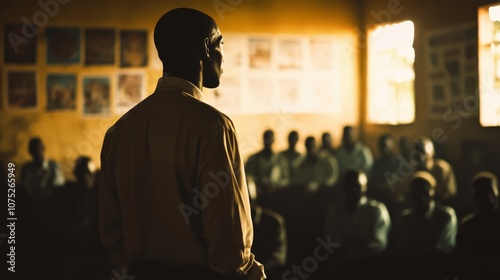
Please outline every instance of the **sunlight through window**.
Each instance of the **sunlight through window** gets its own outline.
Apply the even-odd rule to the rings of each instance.
[[[487,6],[479,8],[478,14],[479,42],[479,75],[480,83],[479,88],[480,110],[480,122],[482,126],[500,126],[500,3],[493,6]]]
[[[415,117],[414,86],[414,80],[415,76],[413,66],[415,58],[415,53],[413,48],[414,34],[414,25],[412,21],[405,21],[400,23],[390,24],[379,24],[368,30],[368,89],[367,120],[369,123],[382,124],[394,124],[392,125],[412,123]]]

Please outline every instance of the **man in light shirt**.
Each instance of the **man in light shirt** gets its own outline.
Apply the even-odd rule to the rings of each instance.
[[[209,16],[199,11],[187,8],[179,8],[167,12],[157,22],[154,33],[154,41],[164,68],[155,92],[128,112],[107,131],[101,153],[101,165],[103,180],[100,192],[100,232],[102,241],[108,250],[131,267],[130,273],[136,280],[145,279],[265,279],[264,269],[251,252],[253,233],[250,204],[243,163],[239,153],[237,137],[233,123],[227,116],[204,102],[203,87],[212,88],[219,86],[223,59],[223,38],[214,20]]]
[[[259,202],[267,205],[266,201],[269,201],[274,193],[278,190],[288,186],[290,179],[288,163],[285,158],[279,155],[273,148],[275,138],[273,129],[266,129],[262,136],[263,144],[263,148],[249,157],[245,165],[245,171],[248,178],[254,182],[257,188],[258,198]]]
[[[345,172],[349,169],[354,168],[362,170],[368,178],[370,178],[373,161],[373,156],[371,151],[368,146],[367,146],[358,140],[355,134],[354,128],[351,126],[345,126],[343,129],[342,140],[341,144],[336,151],[336,155],[339,166],[340,172],[340,176],[344,176]]]
[[[42,198],[46,198],[52,195],[54,188],[62,187],[65,183],[65,179],[62,171],[58,163],[53,160],[49,159],[45,156],[45,145],[40,137],[32,137],[29,142],[28,149],[33,160],[23,165],[21,171],[21,186],[28,195]]]
[[[436,180],[428,171],[417,171],[410,179],[410,198],[412,203],[412,207],[403,211],[399,220],[397,228],[395,250],[397,255],[402,257],[429,256],[450,253],[455,247],[457,231],[457,218],[454,210],[450,207],[441,204],[435,201]]]
[[[310,136],[305,139],[306,154],[297,160],[294,169],[294,176],[292,182],[292,186],[304,188],[306,191],[315,192],[321,189],[333,187],[337,182],[339,174],[337,161],[333,156],[322,154],[321,155],[316,143],[315,137]]]
[[[389,214],[384,204],[375,200],[366,197],[367,185],[367,178],[363,171],[355,169],[349,169],[344,175],[341,187],[343,191],[344,197],[342,204],[332,206],[326,218],[324,227],[326,236],[330,235],[333,242],[342,244],[339,250],[339,258],[349,260],[370,258],[378,255],[382,253],[387,249],[389,233],[391,226],[391,222]]]

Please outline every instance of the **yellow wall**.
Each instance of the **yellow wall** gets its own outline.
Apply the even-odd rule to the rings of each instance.
[[[428,113],[428,94],[426,90],[424,50],[424,37],[427,32],[462,24],[477,21],[477,9],[481,6],[500,2],[496,1],[482,0],[476,1],[426,0],[413,1],[409,0],[367,0],[364,4],[362,15],[364,22],[362,26],[380,22],[378,15],[390,14],[390,21],[413,20],[415,27],[415,35],[414,46],[416,59],[414,67],[415,71],[415,84],[416,118],[413,124],[396,126],[384,125],[372,125],[364,123],[364,114],[362,114],[364,137],[368,144],[374,149],[376,148],[376,139],[381,133],[391,132],[397,137],[406,135],[414,139],[423,135],[432,137],[431,132],[436,129],[442,129],[447,138],[442,144],[444,155],[448,157],[450,161],[456,162],[460,155],[460,149],[462,141],[469,140],[483,141],[485,146],[490,152],[490,156],[495,164],[494,168],[498,169],[498,151],[497,146],[500,139],[500,128],[480,127],[478,117],[461,118],[462,123],[459,125],[457,120],[452,122],[444,118],[430,119]],[[362,81],[366,79],[365,63],[366,53],[364,49],[360,54],[361,70],[361,113],[365,112],[366,104],[366,84]],[[400,11],[396,13],[384,13],[391,10],[387,7],[389,3],[399,3]]]
[[[222,32],[238,32],[313,35],[335,35],[348,50],[337,63],[341,73],[343,99],[341,112],[337,114],[289,114],[283,112],[261,115],[231,115],[236,125],[242,148],[242,152],[245,157],[260,148],[260,137],[264,129],[270,127],[277,131],[276,149],[285,148],[285,136],[290,129],[297,129],[303,138],[310,134],[319,137],[324,130],[332,132],[337,142],[342,125],[347,124],[357,124],[359,120],[359,59],[356,30],[359,8],[358,1],[342,0],[293,1],[289,0],[229,0],[211,1],[191,0],[187,1],[129,0],[59,0],[59,10],[54,17],[50,17],[46,26],[106,27],[125,28],[146,28],[152,30],[157,19],[167,10],[177,7],[186,6],[200,9],[215,18]],[[90,155],[99,164],[99,154],[105,131],[120,116],[116,115],[105,118],[94,118],[82,117],[80,104],[75,112],[44,112],[45,84],[44,78],[47,71],[76,71],[79,75],[87,73],[117,73],[118,67],[88,67],[80,66],[50,67],[45,64],[45,56],[44,27],[38,31],[37,50],[37,66],[25,66],[5,65],[1,56],[2,92],[2,103],[5,103],[5,72],[14,69],[37,69],[39,83],[39,110],[30,112],[6,111],[5,107],[0,108],[0,158],[4,163],[13,162],[19,165],[29,159],[27,148],[28,139],[35,135],[41,136],[46,143],[48,156],[60,162],[68,176],[77,155],[82,154]],[[36,0],[9,0],[2,4],[0,23],[2,30],[0,49],[3,55],[4,23],[21,23],[22,16],[32,20],[34,14],[43,10]],[[147,92],[151,94],[157,80],[161,75],[156,57],[156,52],[152,45],[150,53],[153,58],[147,71]],[[76,92],[81,103],[81,88]],[[217,10],[213,2],[221,4]]]

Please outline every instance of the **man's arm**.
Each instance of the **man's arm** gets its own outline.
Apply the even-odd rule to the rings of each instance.
[[[272,257],[273,255],[272,261],[271,259],[272,264],[278,266],[282,266],[286,265],[287,253],[287,239],[285,221],[281,216],[276,216],[276,225],[277,235],[275,236],[273,252]]]
[[[389,214],[387,209],[384,204],[380,203],[376,209],[375,219],[373,231],[373,234],[368,242],[367,247],[368,250],[374,253],[382,252],[387,248],[388,242],[388,236],[390,228],[391,223]]]
[[[458,227],[457,222],[457,218],[454,210],[450,208],[447,208],[447,214],[443,221],[442,230],[437,237],[436,244],[435,243],[436,249],[440,252],[450,253],[455,247],[456,243],[457,229]]]
[[[125,255],[123,247],[123,235],[121,213],[120,205],[118,195],[116,192],[116,186],[113,179],[113,173],[114,169],[113,164],[113,154],[112,133],[107,133],[105,137],[101,154],[101,173],[99,193],[99,226],[101,239],[105,248],[111,252],[112,254],[120,259],[125,260]]]
[[[210,268],[229,277],[246,276],[250,279],[265,279],[262,265],[255,261],[254,256],[250,251],[253,239],[253,229],[250,211],[250,205],[244,170],[244,166],[239,153],[235,132],[231,122],[226,120],[226,123],[219,123],[211,132],[200,148],[199,161],[199,184],[200,192],[210,200],[201,212],[204,236],[207,245],[208,257],[208,263]]]

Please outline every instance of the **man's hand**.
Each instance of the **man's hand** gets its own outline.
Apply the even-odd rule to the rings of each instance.
[[[267,279],[267,278],[264,271],[264,265],[254,260],[254,262],[248,273],[243,279],[246,280],[262,280]]]

